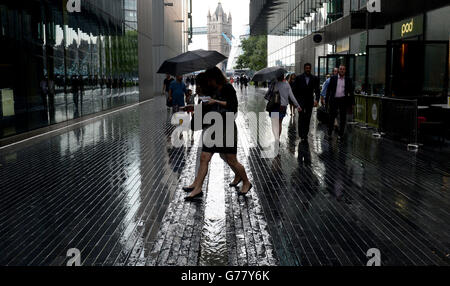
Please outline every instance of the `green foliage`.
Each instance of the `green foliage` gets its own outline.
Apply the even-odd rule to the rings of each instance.
[[[239,57],[236,64],[235,69],[243,69],[248,68],[257,71],[267,67],[267,36],[252,36],[247,39],[244,39],[241,44],[244,53]]]

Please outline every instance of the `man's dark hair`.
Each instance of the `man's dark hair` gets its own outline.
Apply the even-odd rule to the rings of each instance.
[[[312,65],[310,63],[306,63],[304,66],[305,69],[307,66],[308,66],[312,68]]]
[[[222,71],[217,67],[207,69],[205,73],[208,80],[215,80],[218,85],[224,85],[227,83],[227,79],[224,75]]]

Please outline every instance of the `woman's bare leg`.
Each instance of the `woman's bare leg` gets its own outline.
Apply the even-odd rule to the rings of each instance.
[[[194,190],[191,194],[191,196],[194,196],[202,192],[202,187],[205,179],[208,172],[209,164],[213,155],[212,153],[202,152],[200,160],[200,164],[198,172],[194,182],[189,188],[194,188]]]
[[[234,173],[235,175],[235,177],[232,183],[230,184],[234,185],[238,184],[240,182],[241,178],[238,174],[238,172],[235,168],[234,166],[230,165],[229,161],[228,163],[228,159],[226,155],[227,154],[220,154],[221,158],[228,164]]]
[[[243,186],[241,192],[243,193],[247,193],[250,188],[251,184],[247,176],[245,169],[242,165],[237,159],[237,158],[236,154],[226,154],[227,162],[230,166],[232,169],[236,170],[236,175],[240,177],[243,181]]]

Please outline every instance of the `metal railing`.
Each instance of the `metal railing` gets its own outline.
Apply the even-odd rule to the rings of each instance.
[[[374,128],[378,133],[383,133],[388,137],[397,140],[406,142],[412,146],[417,146],[418,138],[418,100],[399,99],[376,96],[355,95],[355,101],[354,120],[365,128]]]

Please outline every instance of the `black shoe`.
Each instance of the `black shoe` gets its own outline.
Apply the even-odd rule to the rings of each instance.
[[[191,202],[198,201],[198,199],[202,198],[203,196],[203,192],[200,193],[194,196],[189,196],[185,197],[185,201]]]
[[[245,196],[250,192],[253,187],[253,186],[251,183],[250,186],[249,190],[245,193],[244,193],[240,191],[238,192],[238,196]]]
[[[232,187],[236,187],[244,180],[240,179],[237,184],[231,184],[230,182],[229,186]]]
[[[191,192],[195,190],[195,188],[183,187],[182,190],[186,192]]]

